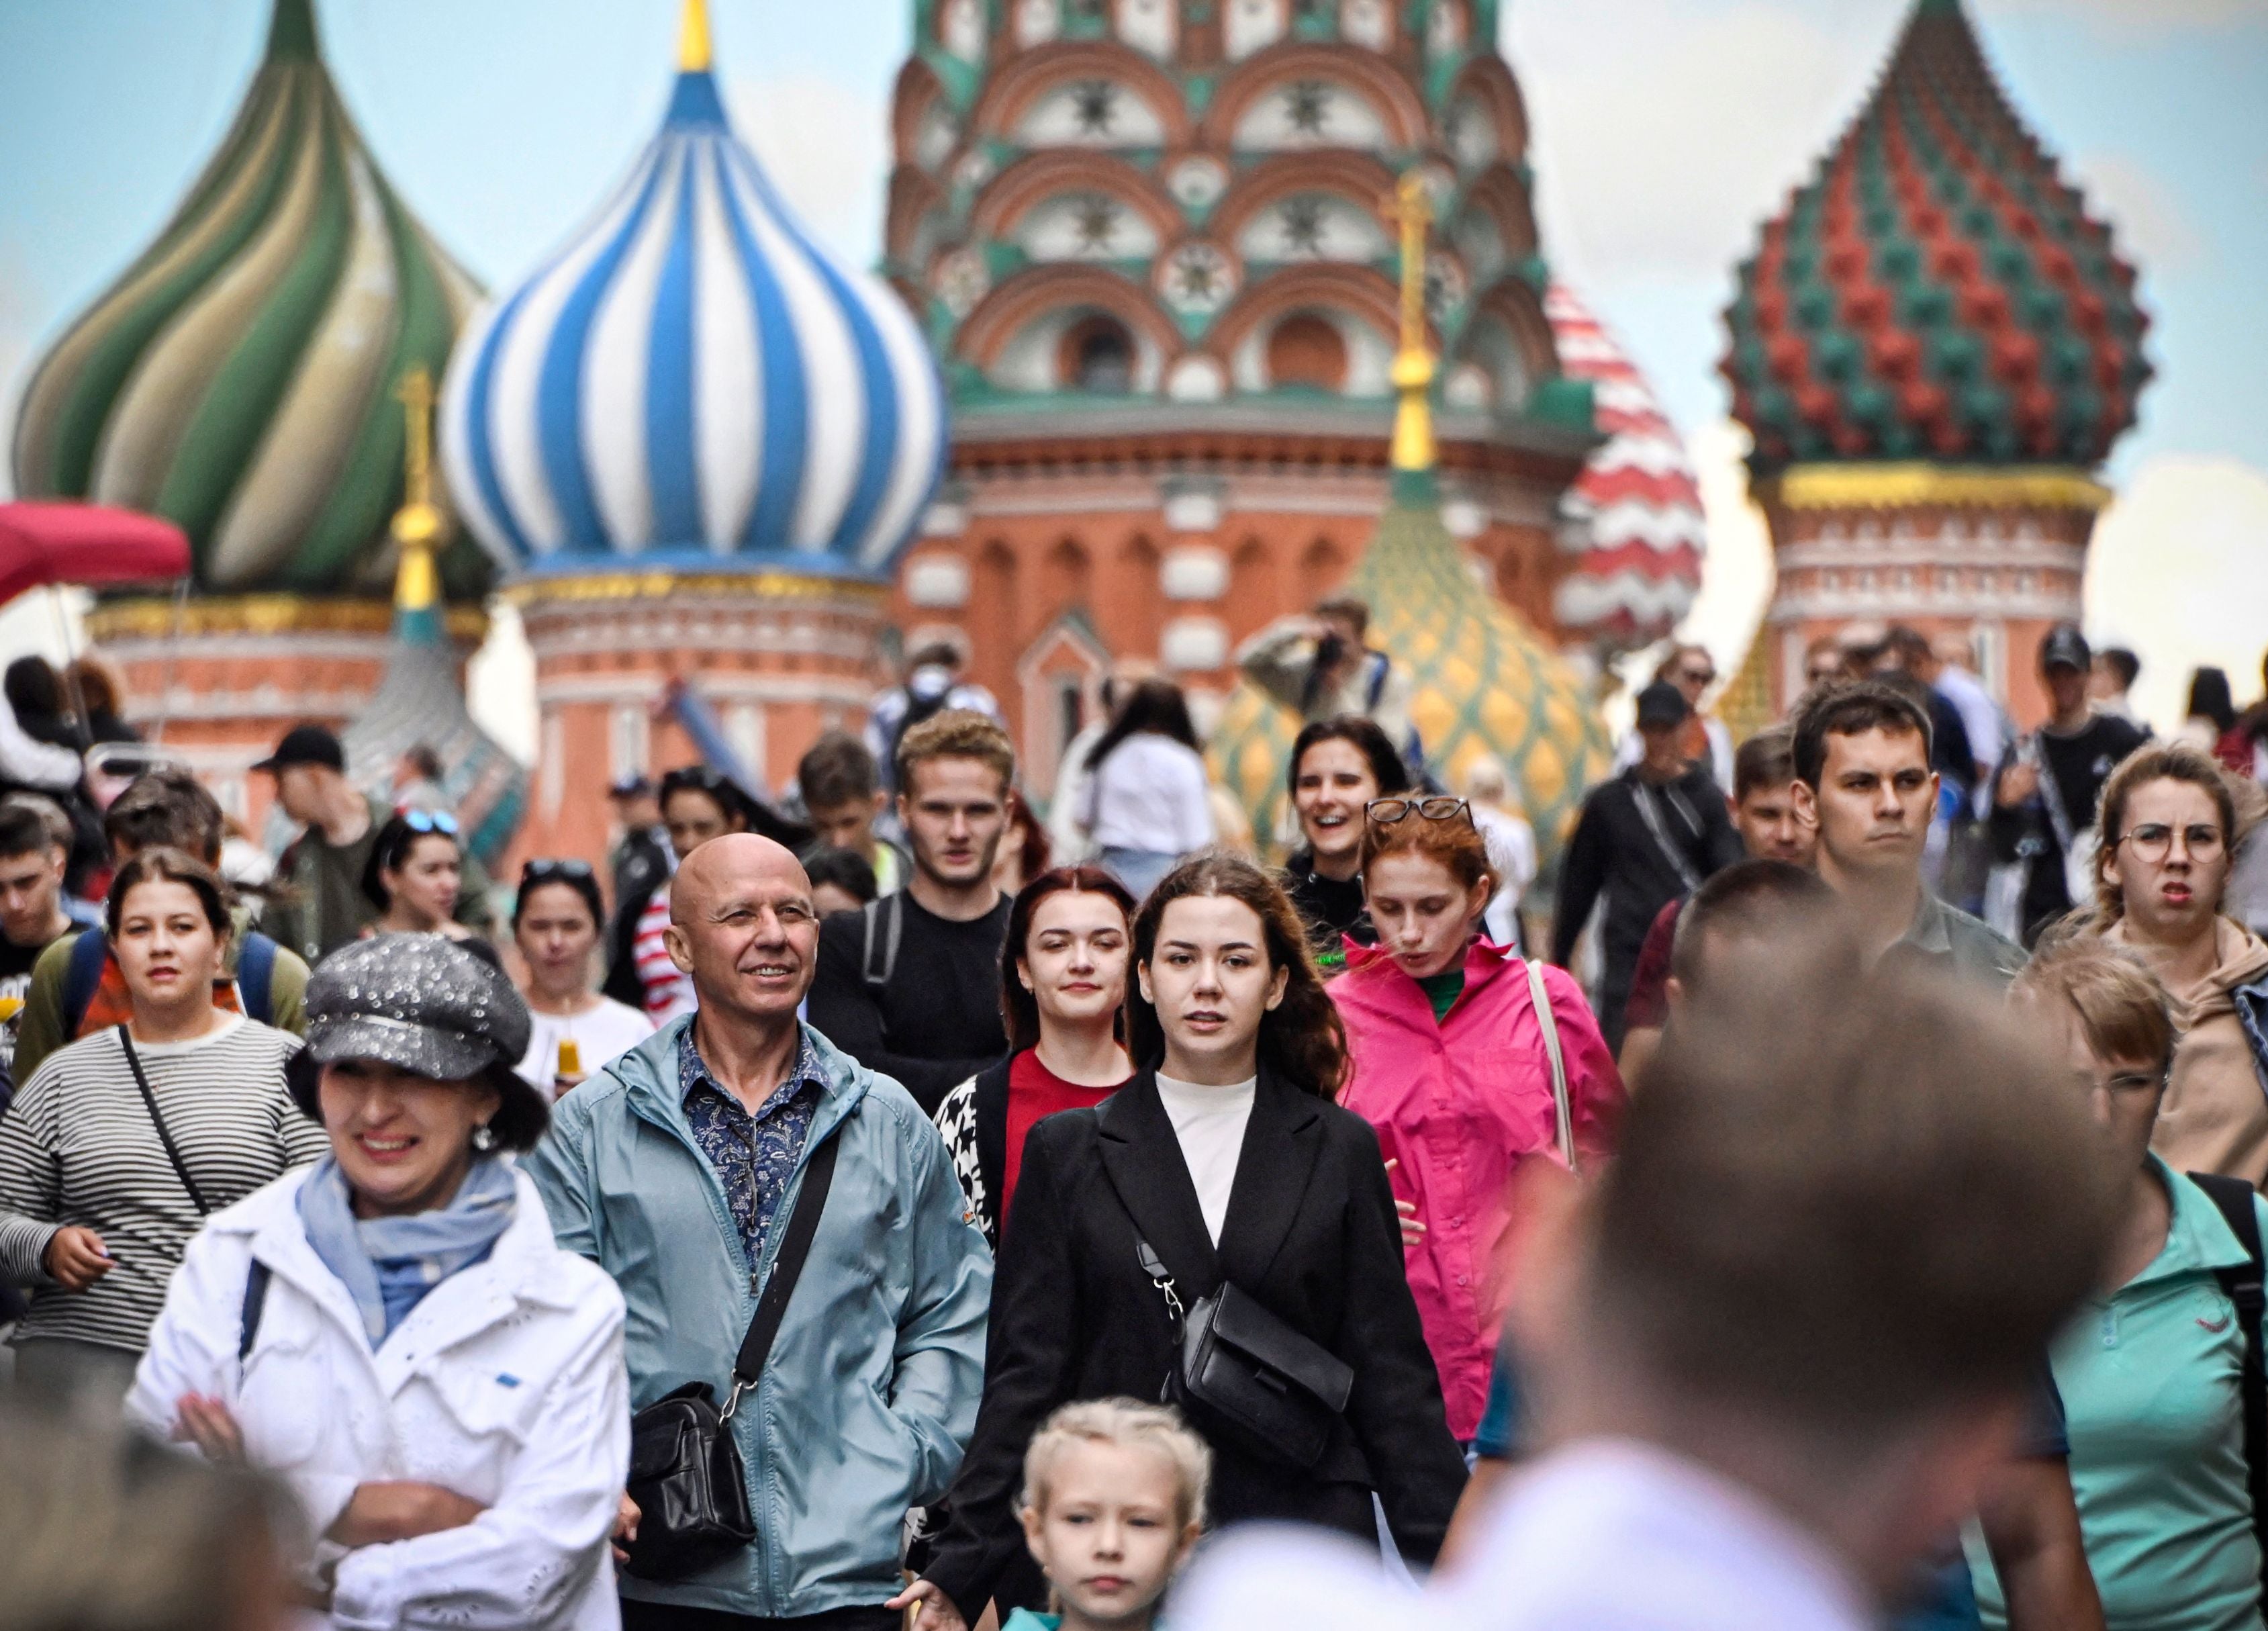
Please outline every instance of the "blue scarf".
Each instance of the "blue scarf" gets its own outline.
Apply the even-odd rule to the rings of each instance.
[[[348,1185],[334,1157],[326,1155],[313,1169],[298,1196],[298,1210],[306,1236],[316,1254],[349,1290],[361,1316],[368,1339],[374,1351],[427,1293],[455,1272],[485,1258],[513,1217],[518,1195],[510,1163],[493,1156],[475,1159],[448,1206],[414,1214],[364,1220],[355,1217]]]

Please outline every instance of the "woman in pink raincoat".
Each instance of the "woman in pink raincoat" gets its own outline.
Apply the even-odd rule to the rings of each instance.
[[[1340,1101],[1373,1125],[1404,1210],[1408,1277],[1440,1376],[1453,1435],[1469,1442],[1479,1422],[1506,1299],[1498,1249],[1511,1222],[1511,1177],[1521,1159],[1540,1155],[1581,1170],[1609,1152],[1625,1094],[1592,1013],[1572,977],[1484,939],[1479,924],[1498,882],[1464,800],[1444,797],[1373,799],[1366,808],[1360,867],[1377,944],[1348,947],[1347,973],[1329,987],[1350,1036],[1351,1073]]]

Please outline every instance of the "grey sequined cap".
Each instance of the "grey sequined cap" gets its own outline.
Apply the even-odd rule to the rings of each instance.
[[[427,1078],[460,1081],[497,1065],[516,1066],[529,1044],[532,1023],[523,1000],[497,968],[440,934],[394,934],[351,943],[324,959],[310,975],[305,998],[307,1053],[320,1064],[355,1059],[376,1059]]]

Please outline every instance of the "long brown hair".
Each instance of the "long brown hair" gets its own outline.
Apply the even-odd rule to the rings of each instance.
[[[2187,742],[2147,742],[2122,760],[2105,780],[2099,799],[2096,824],[2104,860],[2125,835],[2126,808],[2134,793],[2149,783],[2162,779],[2197,786],[2212,798],[2223,829],[2223,855],[2233,858],[2239,836],[2235,801],[2227,773],[2210,754]],[[2091,926],[2099,932],[2122,920],[2125,911],[2121,885],[2098,860]]]
[[[1181,864],[1159,882],[1133,920],[1133,962],[1141,966],[1152,962],[1164,910],[1175,899],[1221,896],[1248,906],[1262,922],[1263,947],[1271,968],[1287,971],[1285,994],[1277,1007],[1263,1016],[1256,1041],[1261,1068],[1320,1098],[1335,1099],[1347,1071],[1347,1043],[1344,1024],[1314,964],[1300,918],[1273,875],[1241,857],[1210,852]],[[1164,1033],[1154,1007],[1141,994],[1138,979],[1130,978],[1126,1002],[1128,1050],[1138,1066],[1155,1068],[1164,1056]]]
[[[1018,963],[1027,957],[1033,919],[1040,904],[1053,894],[1082,891],[1109,898],[1130,925],[1135,911],[1134,899],[1120,881],[1103,868],[1092,865],[1076,865],[1046,870],[1033,878],[1012,899],[1001,956],[1001,1008],[1010,1051],[1012,1054],[1036,1046],[1040,1039],[1040,1018],[1036,994],[1025,987],[1018,975]]]

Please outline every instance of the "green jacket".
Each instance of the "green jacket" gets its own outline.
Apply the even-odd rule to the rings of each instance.
[[[854,1605],[876,1606],[899,1589],[898,1537],[906,1509],[939,1498],[959,1467],[982,1394],[992,1259],[972,1222],[943,1139],[898,1082],[869,1071],[806,1027],[820,1058],[825,1093],[767,1249],[775,1252],[811,1153],[828,1137],[843,1141],[821,1221],[759,1385],[743,1399],[732,1423],[748,1473],[758,1538],[753,1546],[697,1576],[672,1583],[624,1579],[625,1596],[763,1619],[809,1616]],[[676,1087],[678,1039],[692,1019],[680,1017],[558,1102],[547,1137],[520,1164],[541,1193],[561,1246],[593,1260],[615,1278],[627,1303],[626,1354],[634,1410],[696,1378],[728,1395],[731,1366],[771,1264],[749,1265],[718,1175],[696,1146]]]

